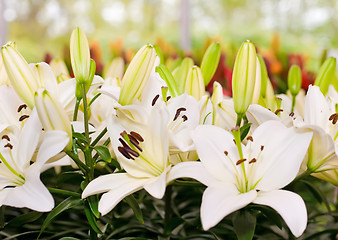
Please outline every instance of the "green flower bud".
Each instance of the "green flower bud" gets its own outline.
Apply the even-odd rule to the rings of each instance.
[[[120,97],[119,98],[119,103],[122,105],[128,105],[133,104],[136,99],[140,99],[141,95],[151,73],[154,69],[157,57],[155,49],[152,45],[149,44],[142,47],[136,54],[132,60],[122,80]]]
[[[258,54],[257,55],[260,64],[261,78],[261,89],[260,93],[261,97],[265,98],[266,96],[266,90],[267,86],[268,76],[266,65],[264,60],[262,56]]]
[[[174,70],[173,75],[178,87],[179,94],[183,94],[185,92],[185,88],[187,76],[190,69],[194,64],[193,60],[192,59],[187,57],[188,58],[184,58],[181,64],[177,69],[178,70]]]
[[[329,85],[331,84],[331,81],[333,81],[336,68],[336,59],[332,57],[328,58],[327,58],[320,68],[319,72],[316,78],[314,85],[318,86],[321,88],[320,89],[324,95],[327,93]]]
[[[8,78],[4,64],[2,60],[1,54],[0,56],[0,86],[3,85],[9,85],[10,83],[9,79]]]
[[[252,100],[254,90],[256,75],[256,53],[255,46],[249,41],[245,41],[241,46],[236,57],[233,73],[232,80],[232,87],[234,106],[235,111],[239,116],[243,116]]]
[[[201,70],[198,66],[195,66],[191,67],[188,73],[187,80],[186,78],[185,92],[194,97],[198,100],[200,100],[205,93],[205,87],[203,77]]]
[[[288,75],[288,87],[292,96],[297,96],[300,90],[302,81],[302,75],[300,67],[297,65],[292,65],[289,70]]]
[[[40,87],[40,83],[38,82],[36,77],[27,62],[24,58],[18,51],[15,47],[14,43],[10,42],[2,47],[1,52],[4,65],[8,76],[13,87],[17,93],[20,98],[32,109],[34,106],[34,94],[37,88]]]
[[[86,82],[89,78],[90,70],[90,53],[89,44],[86,36],[83,31],[78,28],[77,28],[72,32],[70,42],[70,50],[71,64],[76,80],[82,83]]]
[[[117,57],[113,59],[109,65],[107,65],[108,67],[104,69],[103,76],[104,80],[105,79],[109,77],[113,78],[117,78],[120,80],[122,79],[124,72],[125,65],[124,61],[122,57]]]
[[[40,87],[35,93],[35,106],[40,120],[42,124],[45,131],[58,130],[64,131],[68,134],[70,141],[65,148],[66,150],[70,150],[72,146],[72,133],[70,121],[65,110],[58,101],[52,98],[48,91]]]
[[[172,97],[175,97],[179,95],[177,86],[175,80],[173,76],[169,70],[165,65],[161,64],[158,66],[157,66],[155,70],[166,83],[169,89],[169,91]]]
[[[205,53],[202,60],[201,65],[201,70],[203,75],[204,81],[205,86],[207,86],[210,81],[215,73],[217,69],[219,62],[221,54],[221,48],[219,43],[215,42],[213,42],[208,48]]]

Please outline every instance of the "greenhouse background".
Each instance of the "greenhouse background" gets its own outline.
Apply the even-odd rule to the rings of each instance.
[[[225,1],[219,0],[206,1],[200,0],[191,1],[187,0],[129,0],[125,1],[113,0],[76,0],[72,1],[60,0],[0,0],[0,7],[1,45],[10,40],[15,41],[19,49],[28,60],[32,62],[41,61],[47,52],[54,57],[62,57],[64,46],[68,44],[70,31],[78,26],[85,31],[91,41],[99,44],[105,60],[112,58],[111,45],[121,44],[125,48],[138,48],[145,43],[165,42],[169,45],[178,46],[187,51],[193,50],[204,45],[207,39],[216,39],[222,42],[224,48],[230,48],[237,49],[242,41],[250,38],[258,47],[269,49],[274,38],[278,37],[282,50],[298,53],[307,52],[308,57],[318,59],[325,49],[330,49],[331,54],[338,45],[336,38],[338,34],[338,2],[334,0],[313,0],[309,1],[301,0],[259,0],[255,1],[245,0],[238,1],[232,0]],[[319,63],[309,61],[310,69],[317,70]]]

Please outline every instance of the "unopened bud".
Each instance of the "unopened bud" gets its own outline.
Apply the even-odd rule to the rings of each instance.
[[[65,63],[62,59],[52,59],[50,63],[49,64],[52,69],[52,70],[56,77],[60,76],[62,74],[66,76],[71,76],[70,75],[68,69]],[[68,77],[69,80],[70,77]]]
[[[257,55],[260,64],[261,76],[261,88],[260,93],[261,97],[265,98],[266,96],[266,90],[267,86],[268,76],[266,65],[264,60],[262,56],[258,54]]]
[[[90,53],[89,44],[86,36],[83,31],[78,28],[77,28],[72,32],[70,42],[70,51],[71,63],[74,75],[77,81],[81,83],[85,83],[89,79],[90,71]]]
[[[71,149],[72,143],[72,133],[70,121],[65,110],[58,101],[52,98],[48,91],[40,87],[35,94],[35,105],[40,120],[45,131],[58,130],[64,131],[69,135],[70,141],[66,147],[66,149]]]
[[[320,68],[319,72],[316,78],[314,85],[319,86],[321,91],[324,95],[327,93],[329,85],[331,84],[331,81],[333,81],[336,68],[336,59],[332,57],[328,58],[327,58]]]
[[[178,70],[174,70],[173,75],[178,87],[179,94],[183,94],[185,92],[185,88],[187,76],[189,71],[194,64],[193,60],[192,59],[187,57],[182,60],[181,65],[176,69]]]
[[[104,69],[103,76],[104,79],[109,78],[117,78],[120,80],[122,79],[124,72],[125,65],[124,61],[122,57],[117,57],[115,58],[114,58],[108,66],[108,67]]]
[[[40,83],[37,80],[27,62],[14,46],[14,43],[8,43],[2,47],[1,52],[3,60],[4,65],[6,69],[7,74],[13,87],[17,93],[20,98],[32,109],[34,106],[34,94],[36,90],[40,87]]]
[[[156,64],[156,60],[157,58],[155,48],[149,44],[142,47],[136,54],[132,60],[122,80],[121,93],[120,92],[119,103],[122,105],[129,105],[134,103],[136,99],[140,99],[144,88],[149,78],[151,72],[153,71]]]
[[[237,114],[242,116],[246,111],[250,103],[251,103],[254,90],[256,75],[256,53],[255,46],[249,41],[245,41],[241,46],[236,57],[233,73],[232,80],[232,84],[233,98],[235,111]]]
[[[221,48],[219,43],[217,42],[213,42],[208,48],[205,53],[202,60],[201,65],[201,73],[202,71],[205,86],[207,86],[210,81],[215,73],[217,69],[219,62],[221,54]]]
[[[292,65],[289,70],[288,75],[288,87],[292,96],[297,96],[300,90],[302,81],[302,76],[300,67],[297,65]]]
[[[202,73],[200,68],[196,66],[194,66],[190,68],[186,81],[185,88],[185,92],[194,97],[198,100],[200,100],[205,93],[205,87]]]

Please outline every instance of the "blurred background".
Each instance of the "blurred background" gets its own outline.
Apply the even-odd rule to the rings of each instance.
[[[203,0],[88,0],[0,0],[0,29],[1,45],[10,40],[16,42],[19,49],[29,62],[36,62],[44,60],[47,53],[54,57],[63,57],[68,46],[71,31],[78,26],[84,30],[92,44],[100,50],[101,57],[105,62],[114,56],[114,49],[118,48],[129,49],[136,49],[146,43],[157,43],[170,52],[170,48],[180,49],[186,53],[202,51],[207,43],[211,39],[220,41],[225,50],[237,49],[244,40],[249,39],[253,41],[259,49],[268,50],[277,46],[284,51],[297,54],[304,53],[310,69],[316,69],[319,65],[315,59],[320,59],[325,50],[330,50],[328,54],[335,54],[334,49],[338,48],[338,0],[211,0],[207,1]]]

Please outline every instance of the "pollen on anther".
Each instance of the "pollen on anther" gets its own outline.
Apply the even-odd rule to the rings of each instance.
[[[250,160],[249,163],[249,164],[254,163],[257,161],[256,158],[254,158]]]
[[[241,159],[236,162],[236,165],[238,165],[244,162],[245,161],[247,160],[244,158],[245,159]]]
[[[10,139],[8,135],[4,135],[3,134],[2,139],[7,139],[5,140],[10,141]]]
[[[166,100],[167,101],[169,101],[171,98],[171,96],[168,96]]]
[[[284,110],[282,109],[277,109],[274,113],[277,115]]]
[[[8,143],[3,147],[9,147],[7,148],[13,149],[13,146],[9,143]]]
[[[294,112],[292,112],[288,115],[291,117],[293,117],[294,116]]]
[[[261,150],[262,152],[264,150],[264,146],[262,144],[260,148]]]
[[[228,155],[228,151],[225,150],[224,153],[227,157]]]
[[[25,104],[23,104],[19,106],[17,110],[17,112],[21,112],[22,109],[26,109],[27,107],[27,105]]]
[[[141,135],[133,131],[131,131],[130,134],[136,139],[141,142],[145,141],[144,140]]]
[[[130,159],[134,160],[135,159],[131,156],[130,156],[128,152],[126,152],[125,148],[124,148],[120,146],[119,145],[118,150],[122,155],[128,159]]]
[[[236,145],[236,140],[234,139],[233,140],[233,141]]]
[[[183,121],[187,121],[188,119],[186,115],[184,115],[182,116],[183,120]]]
[[[157,94],[152,101],[152,106],[154,106],[155,105],[157,100],[158,100],[159,96],[159,94]]]
[[[247,139],[248,141],[252,141],[253,143],[253,137],[252,136],[248,136]]]
[[[329,122],[330,121],[332,120],[332,124],[336,124],[338,120],[338,114],[336,113],[332,114],[329,118]]]
[[[19,121],[22,121],[30,117],[28,116],[30,115],[22,115],[19,119]]]

